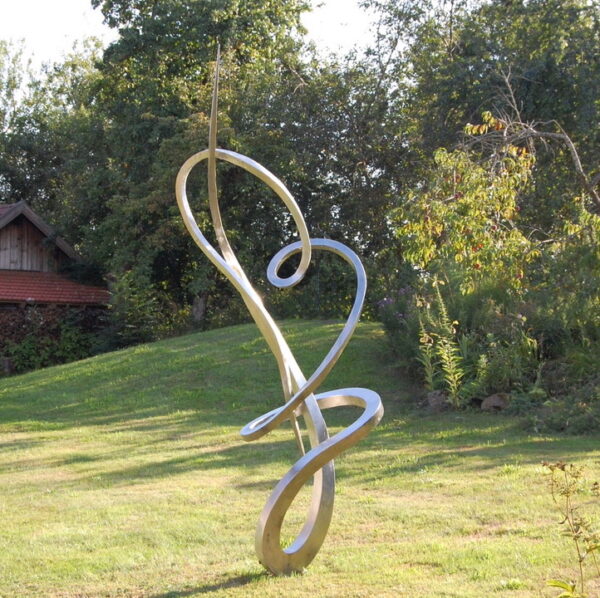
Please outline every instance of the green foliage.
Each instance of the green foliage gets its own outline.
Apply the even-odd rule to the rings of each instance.
[[[18,94],[24,78],[25,70],[23,63],[22,49],[11,44],[3,40],[0,40],[0,131],[4,134],[9,132],[19,112]]]
[[[564,590],[563,592],[556,597],[558,598],[585,598],[585,595],[580,594],[577,590],[575,583],[566,582],[561,580],[548,580],[547,585],[551,587],[555,587]]]
[[[83,313],[66,308],[60,311],[50,309],[42,310],[34,308],[28,308],[24,317],[16,313],[13,317],[22,331],[20,335],[9,335],[5,333],[0,341],[0,354],[4,357],[8,358],[15,372],[19,373],[49,366],[78,360],[91,355],[96,337],[92,331],[88,330],[85,321],[86,317]]]
[[[402,250],[403,257],[417,268],[432,275],[457,281],[459,290],[464,294],[472,293],[493,279],[496,289],[502,289],[506,297],[518,295],[525,263],[534,259],[538,252],[526,235],[513,224],[518,217],[517,204],[518,194],[529,181],[533,160],[527,155],[509,155],[492,169],[476,163],[467,153],[461,151],[449,152],[440,149],[435,155],[435,168],[425,190],[412,193],[404,204],[393,212],[396,234]]]
[[[396,232],[404,258],[411,266],[413,276],[414,300],[405,306],[408,321],[416,318],[419,322],[419,360],[426,367],[426,382],[434,388],[439,384],[448,392],[451,404],[457,407],[485,393],[510,390],[515,383],[525,383],[531,369],[530,354],[535,351],[535,341],[528,336],[523,318],[511,311],[524,296],[523,280],[525,266],[534,259],[538,251],[515,224],[518,213],[517,202],[519,190],[528,183],[533,162],[528,155],[514,152],[492,170],[476,163],[466,153],[439,151],[436,156],[436,168],[427,187],[412,195],[406,203],[394,212]],[[414,328],[408,325],[402,344],[415,343]]]
[[[233,290],[202,257],[184,230],[173,197],[173,182],[182,161],[205,145],[216,46],[219,41],[223,51],[218,144],[255,158],[286,182],[299,203],[313,235],[345,241],[362,256],[370,276],[366,318],[379,312],[404,365],[422,364],[427,385],[448,391],[453,403],[463,405],[499,390],[523,398],[535,387],[547,392],[544,409],[565,414],[583,400],[567,401],[565,389],[587,385],[599,353],[599,226],[589,196],[581,195],[581,173],[574,173],[571,149],[535,138],[506,140],[510,119],[568,133],[578,148],[582,165],[595,185],[600,153],[599,14],[597,5],[584,0],[468,1],[363,0],[380,18],[375,41],[364,54],[324,58],[302,45],[300,16],[309,6],[304,0],[213,0],[92,0],[119,38],[104,51],[89,42],[24,87],[27,76],[18,49],[0,49],[0,197],[5,200],[26,199],[101,272],[123,281],[112,311],[112,335],[104,346],[117,346],[184,330],[190,325],[206,328],[243,321],[248,314]],[[249,275],[275,314],[340,316],[348,310],[354,286],[343,265],[319,255],[302,288],[271,293],[263,276],[270,257],[297,236],[287,213],[260,182],[230,165],[219,164],[219,195],[228,236]],[[212,237],[202,165],[190,176],[189,194],[200,228]],[[492,132],[501,141],[486,145]],[[443,309],[452,327],[443,327]]]
[[[393,98],[401,98],[392,109],[402,113],[402,130],[408,133],[412,149],[411,174],[419,177],[407,186],[395,179],[393,188],[403,199],[393,216],[401,253],[414,274],[409,283],[421,305],[413,305],[401,330],[388,315],[396,311],[393,287],[385,290],[391,301],[381,315],[405,365],[425,360],[424,378],[431,384],[431,360],[417,353],[419,310],[438,301],[430,283],[436,277],[445,282],[442,296],[452,320],[459,322],[453,344],[460,347],[464,371],[461,392],[465,402],[495,391],[513,392],[518,410],[536,410],[536,427],[589,430],[599,426],[592,402],[585,399],[593,366],[600,358],[597,345],[599,286],[597,219],[590,197],[579,197],[581,180],[570,163],[573,151],[521,137],[508,141],[507,124],[512,118],[567,132],[578,148],[584,170],[596,175],[600,134],[598,115],[598,64],[600,15],[597,4],[579,0],[543,2],[401,2],[397,0],[373,0],[364,2],[379,14],[378,42],[370,49],[387,68]],[[466,144],[463,132],[480,152],[439,150]],[[494,132],[499,144],[487,146],[482,139]],[[546,395],[543,401],[529,394],[538,389]],[[400,272],[394,288],[407,284]]]
[[[434,360],[433,339],[427,333],[421,321],[420,323],[419,350],[417,357],[423,368],[423,375],[425,386],[428,390],[434,390],[436,386],[436,370]]]
[[[593,168],[598,164],[600,65],[597,58],[600,47],[599,25],[600,15],[598,3],[582,0],[543,0],[507,2],[503,0],[436,2],[430,1],[366,0],[379,16],[380,22],[378,42],[373,49],[383,63],[389,62],[403,101],[405,119],[425,163],[424,176],[430,159],[439,147],[452,148],[460,140],[464,125],[477,120],[482,111],[530,122],[558,121],[581,148],[583,161]],[[551,152],[548,147],[540,147],[539,176],[537,187],[531,190],[532,202],[523,206],[525,215],[542,230],[552,223],[555,210],[574,193],[578,183],[567,165],[569,157],[565,152]]]
[[[129,270],[113,282],[111,290],[111,300],[109,305],[108,324],[101,337],[101,345],[102,350],[130,345],[152,340],[159,336],[159,330],[162,323],[161,310],[157,299],[144,277]]]
[[[257,152],[239,145],[246,126],[256,131],[254,116],[247,104],[259,100],[247,92],[255,78],[272,89],[279,86],[285,61],[294,65],[299,47],[295,40],[301,12],[307,7],[299,0],[268,2],[224,0],[214,3],[195,1],[96,1],[92,4],[101,9],[109,26],[119,28],[120,36],[103,54],[96,93],[100,113],[105,118],[105,137],[111,148],[109,163],[102,164],[108,183],[101,235],[115,251],[99,257],[117,276],[133,268],[144,272],[156,296],[165,293],[180,306],[188,305],[199,295],[207,306],[204,317],[225,323],[238,313],[231,295],[214,270],[198,269],[195,262],[203,259],[185,232],[172,196],[175,176],[184,160],[203,146],[207,137],[212,75],[218,42],[223,48],[222,85],[220,97],[220,145],[257,156]],[[284,213],[252,178],[235,168],[224,166],[220,169],[219,192],[227,233],[241,253],[251,253],[254,261],[268,263],[267,255],[274,255],[285,232],[276,231]],[[209,229],[204,174],[200,165],[189,184],[203,230]],[[228,315],[213,312],[214,306],[233,312]],[[250,248],[258,236],[258,245]]]
[[[200,325],[205,327],[239,320],[240,310],[232,293],[214,270],[196,266],[203,258],[184,231],[173,197],[174,178],[183,161],[202,146],[207,136],[207,122],[216,45],[219,41],[223,50],[220,126],[220,144],[262,159],[265,140],[256,136],[267,107],[273,107],[272,93],[287,94],[298,82],[300,15],[308,6],[300,0],[240,3],[234,0],[212,3],[191,1],[159,2],[95,2],[111,27],[119,28],[120,36],[102,55],[91,44],[68,57],[63,64],[51,66],[29,89],[13,152],[37,192],[22,184],[15,198],[24,197],[93,263],[118,278],[131,269],[144,272],[148,290],[158,302],[172,304],[167,311],[181,313],[200,300],[206,307]],[[221,167],[219,185],[225,223],[238,233],[230,235],[241,256],[251,256],[250,275],[262,274],[270,258],[292,235],[286,214],[260,183],[236,169]],[[209,229],[200,166],[190,182],[203,229]],[[266,153],[277,156],[281,143],[271,134]]]
[[[456,408],[460,407],[461,401],[459,394],[464,373],[462,356],[456,341],[456,321],[450,321],[446,308],[439,289],[439,281],[434,281],[435,296],[436,300],[434,306],[422,299],[418,300],[420,324],[419,353],[418,359],[423,366],[425,382],[427,387],[433,390],[440,387],[447,391],[449,403]]]
[[[400,310],[398,295],[383,305],[382,316],[399,353],[410,357],[405,363],[418,362],[427,387],[447,391],[451,405],[457,407],[496,392],[513,393],[515,400],[514,412],[524,412],[526,407],[545,408],[547,425],[556,425],[556,416],[574,408],[562,395],[577,396],[576,389],[591,375],[598,356],[596,341],[599,332],[598,229],[600,218],[587,210],[581,199],[570,203],[554,226],[551,237],[538,242],[520,216],[520,200],[532,183],[532,172],[535,162],[528,152],[508,147],[503,159],[481,163],[463,151],[437,151],[436,166],[426,186],[411,195],[408,201],[393,213],[398,241],[412,273],[411,301],[403,304],[404,322],[419,321],[418,329],[408,324],[400,331],[388,314]],[[544,373],[567,363],[568,390]],[[598,425],[596,416],[585,420],[589,430]],[[492,115],[485,116],[486,127],[496,125]],[[583,417],[564,419],[570,422],[585,422]]]
[[[564,381],[569,387],[544,402],[540,410],[528,414],[533,428],[540,431],[555,430],[576,434],[593,433],[600,427],[600,381],[597,375],[585,378],[570,378],[566,376]],[[597,352],[594,357],[598,363]]]
[[[16,373],[33,370],[56,364],[79,360],[90,355],[92,343],[92,336],[69,324],[63,324],[60,329],[57,338],[38,334],[39,332],[27,334],[20,343],[9,342],[4,352],[11,361]]]
[[[29,75],[27,67],[24,60],[22,48],[0,39],[0,201],[13,201],[25,198],[27,192],[35,193],[35,188],[27,178],[21,163],[22,157],[20,131],[20,124],[24,109],[23,104],[20,100],[19,95]]]

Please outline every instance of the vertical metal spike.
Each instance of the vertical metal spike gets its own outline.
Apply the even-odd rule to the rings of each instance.
[[[212,205],[217,203],[216,163],[217,129],[218,101],[218,89],[219,79],[220,57],[220,44],[217,47],[217,55],[215,65],[211,109],[209,125],[208,164],[208,187],[209,201]]]

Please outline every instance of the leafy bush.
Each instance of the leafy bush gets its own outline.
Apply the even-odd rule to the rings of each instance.
[[[12,314],[12,319],[22,333],[5,337],[0,345],[0,355],[9,359],[15,372],[21,372],[80,359],[91,355],[95,336],[93,332],[86,330],[86,311],[69,308],[43,308],[31,307],[21,311],[15,310]]]
[[[536,231],[520,216],[519,199],[522,192],[534,184],[532,174],[535,161],[523,148],[508,147],[502,157],[495,156],[493,161],[479,162],[465,151],[438,151],[429,181],[413,193],[392,215],[406,265],[399,290],[379,302],[380,316],[404,364],[431,390],[443,390],[453,407],[462,407],[493,393],[512,393],[515,411],[539,410],[548,426],[575,429],[600,428],[596,400],[579,398],[600,359],[600,217],[588,211],[583,199],[566,200],[551,232]]]
[[[96,346],[98,352],[154,340],[159,337],[159,332],[163,323],[160,304],[155,291],[147,279],[135,271],[128,271],[115,278],[112,284],[110,302],[107,315],[107,324]]]

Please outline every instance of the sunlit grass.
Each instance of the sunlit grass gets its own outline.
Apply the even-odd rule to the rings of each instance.
[[[599,437],[532,436],[522,431],[516,419],[463,412],[432,416],[412,409],[411,390],[398,375],[379,326],[366,323],[359,331],[323,389],[363,385],[381,392],[387,412],[381,424],[367,439],[337,460],[336,506],[330,532],[319,555],[304,575],[282,579],[265,575],[256,561],[253,544],[255,524],[271,489],[297,458],[291,430],[286,426],[253,445],[242,442],[239,427],[282,401],[275,362],[253,326],[241,326],[169,340],[0,381],[0,596],[119,596],[178,597],[211,594],[218,596],[412,596],[421,597],[550,596],[543,580],[553,577],[572,577],[575,572],[568,541],[561,536],[539,462],[562,459],[585,464],[591,478],[600,473]],[[307,375],[315,368],[341,328],[338,323],[288,322],[285,329]],[[284,526],[284,536],[290,540],[302,522],[302,508],[297,504]],[[352,419],[353,412],[326,412],[333,432]]]

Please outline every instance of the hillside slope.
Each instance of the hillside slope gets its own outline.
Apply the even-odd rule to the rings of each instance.
[[[277,406],[283,399],[275,360],[253,323],[189,335],[106,354],[78,362],[0,380],[0,430],[54,429],[79,423],[96,424],[157,416],[184,410],[201,412],[205,418],[232,417],[242,425],[245,420]],[[326,382],[323,390],[354,386],[372,387],[388,399],[398,392],[398,381],[382,330],[377,324],[367,323],[359,326],[346,351]],[[297,359],[308,377],[328,351],[342,327],[338,322],[292,321],[283,324],[283,329]]]

